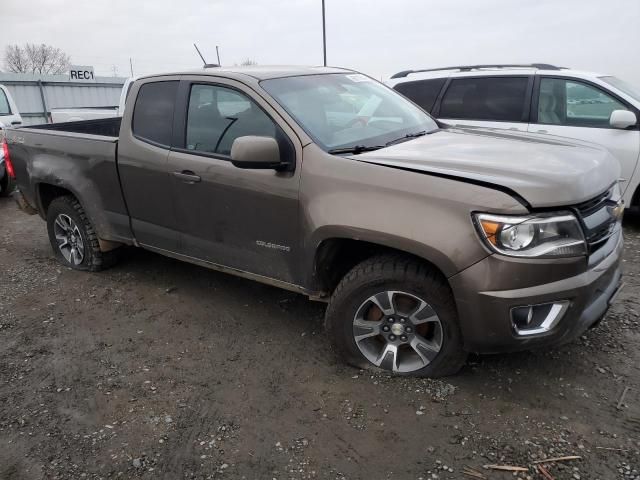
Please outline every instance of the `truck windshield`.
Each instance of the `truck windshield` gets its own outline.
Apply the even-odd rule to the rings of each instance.
[[[426,113],[396,92],[362,74],[322,74],[263,80],[261,85],[300,125],[314,140],[324,150],[348,150],[355,147],[356,152],[378,148],[405,138],[412,138],[418,134],[429,133],[438,129],[436,122]]]
[[[3,90],[1,88],[0,90],[0,115],[11,115],[11,110],[9,105],[8,100]]]

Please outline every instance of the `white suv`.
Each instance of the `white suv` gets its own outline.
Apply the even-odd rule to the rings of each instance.
[[[617,157],[621,165],[625,205],[640,208],[640,169],[638,165],[640,154],[640,89],[612,76],[573,70],[546,64],[525,65],[481,65],[405,71],[392,75],[388,85],[412,100],[444,123],[457,126],[485,127],[556,135],[589,141],[605,146]]]
[[[14,101],[6,87],[0,84],[0,130],[4,127],[18,126],[22,124],[22,120]]]

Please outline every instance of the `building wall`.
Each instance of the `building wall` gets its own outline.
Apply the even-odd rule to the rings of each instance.
[[[0,84],[6,86],[14,100],[23,119],[23,125],[29,125],[49,122],[51,109],[69,108],[118,107],[121,90],[126,78],[120,77],[97,77],[94,83],[86,82],[70,81],[67,75],[44,75],[30,74],[0,73]]]

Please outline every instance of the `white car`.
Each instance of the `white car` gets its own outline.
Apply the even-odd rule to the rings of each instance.
[[[14,101],[10,93],[6,87],[0,84],[0,130],[4,127],[17,126],[22,125],[22,119]]]
[[[4,127],[20,126],[22,123],[22,119],[10,93],[5,86],[0,85],[0,197],[9,195],[13,189],[13,180],[10,174],[10,168],[5,160],[6,144],[4,141]]]
[[[480,65],[404,71],[393,75],[387,84],[413,101],[444,123],[456,126],[494,128],[556,135],[593,142],[608,148],[618,159],[621,165],[625,205],[629,207],[640,208],[640,169],[638,165],[640,154],[640,89],[610,75],[578,71],[546,64],[525,65]]]
[[[121,93],[118,107],[108,107],[100,108],[96,107],[80,108],[71,108],[53,109],[51,112],[51,119],[52,123],[59,123],[110,118],[123,116],[126,98],[133,82],[138,77],[131,77],[126,80],[123,86]]]

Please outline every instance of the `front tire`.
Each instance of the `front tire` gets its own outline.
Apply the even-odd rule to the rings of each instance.
[[[398,374],[431,377],[439,377],[457,373],[464,364],[467,356],[462,347],[462,340],[452,293],[446,281],[435,272],[416,259],[398,255],[383,255],[371,258],[354,267],[342,280],[331,297],[325,320],[326,328],[334,348],[346,362],[359,368],[376,367]]]
[[[95,230],[82,207],[74,196],[63,196],[55,199],[51,202],[47,211],[47,227],[49,239],[57,259],[64,265],[76,270],[91,271],[99,271],[109,267],[117,261],[117,250],[106,252],[101,251]]]

